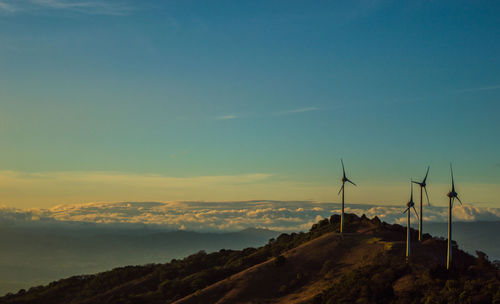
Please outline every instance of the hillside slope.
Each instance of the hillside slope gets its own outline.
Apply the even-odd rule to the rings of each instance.
[[[413,257],[405,264],[404,240],[405,227],[380,222],[377,218],[369,219],[349,214],[346,218],[345,234],[342,238],[338,233],[339,216],[335,215],[314,225],[308,233],[283,234],[259,249],[248,248],[240,251],[224,250],[209,254],[201,252],[181,260],[174,260],[168,264],[126,267],[95,275],[74,277],[0,298],[0,303],[181,303],[350,303],[357,301],[361,303],[500,303],[500,274],[498,269],[488,261],[484,254],[479,253],[477,258],[455,248],[454,253],[454,269],[448,272],[444,267],[446,252],[446,241],[426,235],[423,242],[412,242]],[[416,241],[417,232],[412,230],[412,237]]]

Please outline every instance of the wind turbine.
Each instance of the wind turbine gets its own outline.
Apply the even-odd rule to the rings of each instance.
[[[410,228],[411,223],[410,218],[411,220],[411,209],[413,208],[417,217],[418,218],[419,218],[418,214],[414,206],[413,197],[413,185],[411,182],[411,194],[410,199],[406,206],[407,206],[407,209],[402,213],[407,213],[407,232],[406,253],[406,258],[407,262],[410,255],[410,251],[411,231],[411,226]]]
[[[454,199],[456,198],[462,206],[462,203],[458,196],[458,194],[455,190],[453,172],[451,162],[450,164],[451,175],[452,183],[452,189],[447,195],[449,198],[448,222],[448,233],[447,254],[447,268],[448,270],[451,266],[452,258],[452,210]]]
[[[430,207],[430,203],[426,187],[426,182],[428,175],[430,167],[429,165],[426,174],[424,178],[421,182],[413,181],[411,182],[417,184],[420,186],[420,207],[419,228],[419,233],[418,238],[420,242],[422,240],[423,222],[423,193],[424,189],[427,199],[428,204]]]
[[[344,218],[344,191],[345,183],[348,182],[356,186],[356,184],[346,177],[346,175],[344,165],[342,158],[341,159],[342,167],[343,171],[343,175],[341,181],[342,181],[342,185],[338,193],[338,196],[341,192],[342,193],[341,208],[341,215],[340,234],[344,233],[343,232]]]

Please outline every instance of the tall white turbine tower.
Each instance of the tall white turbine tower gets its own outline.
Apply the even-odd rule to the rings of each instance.
[[[346,177],[345,169],[344,166],[342,158],[341,160],[343,172],[343,175],[341,181],[342,181],[342,185],[340,190],[339,190],[338,194],[342,193],[341,206],[341,215],[340,234],[344,233],[343,232],[344,220],[344,187],[346,182],[348,182],[356,186],[356,184],[354,183]]]
[[[415,215],[419,218],[418,214],[414,206],[413,197],[413,185],[414,184],[410,183],[411,187],[411,194],[409,202],[406,204],[407,208],[403,213],[407,213],[407,231],[406,252],[406,262],[409,259],[411,251],[410,252],[411,234],[411,209],[413,208]]]
[[[425,193],[427,198],[427,202],[430,207],[430,203],[428,195],[426,188],[426,182],[428,175],[430,167],[429,165],[426,174],[424,178],[421,182],[413,181],[411,182],[417,184],[420,186],[420,206],[419,229],[419,233],[418,238],[420,242],[422,240],[423,228],[423,192],[425,189]]]
[[[447,195],[449,198],[448,223],[448,232],[447,253],[447,269],[450,269],[452,261],[452,210],[454,199],[456,198],[462,206],[462,203],[458,196],[458,194],[455,190],[453,172],[451,162],[450,164],[451,175],[452,181],[452,188],[451,190]]]

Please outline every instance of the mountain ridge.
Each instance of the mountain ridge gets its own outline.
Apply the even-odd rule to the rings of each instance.
[[[444,269],[446,241],[425,234],[423,243],[416,242],[417,232],[412,229],[411,234],[414,241],[412,246],[413,254],[409,262],[405,264],[404,251],[404,237],[406,228],[381,222],[377,217],[370,219],[346,213],[345,235],[338,235],[339,215],[334,215],[313,225],[308,233],[283,234],[258,249],[248,248],[241,250],[222,250],[212,253],[199,252],[184,259],[164,264],[122,267],[95,275],[73,277],[0,298],[0,303],[71,303],[75,304],[96,303],[259,303],[350,303],[354,302],[373,303],[500,303],[500,272],[481,251],[477,258],[454,247],[454,267],[451,272]]]

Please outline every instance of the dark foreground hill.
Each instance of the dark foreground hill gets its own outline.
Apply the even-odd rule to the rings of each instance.
[[[446,240],[425,235],[423,242],[412,242],[413,257],[405,264],[405,227],[380,222],[378,218],[370,219],[349,214],[346,218],[346,233],[343,238],[338,234],[339,216],[335,215],[314,225],[308,233],[283,234],[259,249],[227,250],[211,253],[200,252],[181,260],[173,260],[169,263],[140,266],[129,266],[94,275],[72,277],[0,298],[0,303],[79,303],[275,303],[500,303],[500,272],[480,251],[477,258],[454,248],[454,268],[450,271],[445,270]],[[416,240],[417,232],[412,230],[412,238]]]

